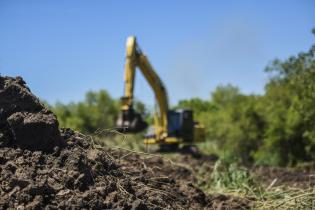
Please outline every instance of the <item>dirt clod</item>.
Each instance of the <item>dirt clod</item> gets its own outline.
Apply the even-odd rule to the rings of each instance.
[[[48,151],[52,151],[55,146],[61,146],[62,144],[60,133],[58,129],[58,122],[55,115],[42,104],[37,97],[32,94],[24,81],[21,77],[12,78],[12,77],[0,77],[0,146],[17,146],[24,149]]]

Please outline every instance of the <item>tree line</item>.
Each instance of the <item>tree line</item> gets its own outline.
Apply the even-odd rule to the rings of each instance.
[[[277,165],[295,165],[301,162],[310,161],[315,161],[315,44],[309,50],[283,60],[275,59],[270,65],[266,67],[265,72],[269,75],[269,79],[265,86],[265,91],[263,95],[243,94],[238,87],[231,85],[225,85],[219,86],[213,91],[208,99],[195,98],[179,101],[175,108],[193,108],[196,119],[205,125],[206,131],[206,141],[214,143],[220,152],[226,159],[246,163]],[[119,112],[119,101],[111,97],[105,90],[95,92],[91,91],[86,94],[84,101],[76,103],[65,104],[57,103],[51,107],[56,114],[62,127],[69,127],[85,133],[91,133],[100,128],[114,128],[116,119]],[[137,101],[136,108],[143,113],[147,112],[143,103]]]

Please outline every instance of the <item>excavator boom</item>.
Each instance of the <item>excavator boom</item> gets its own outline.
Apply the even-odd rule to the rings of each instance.
[[[122,105],[121,107],[122,111],[120,116],[117,122],[117,126],[124,129],[127,132],[139,132],[143,130],[147,127],[146,123],[142,120],[141,115],[133,109],[133,102],[134,98],[133,96],[135,80],[136,69],[139,68],[141,72],[149,84],[154,93],[159,109],[157,115],[155,119],[155,134],[159,137],[167,135],[167,119],[168,103],[168,99],[166,89],[163,83],[154,70],[147,57],[143,54],[138,45],[136,41],[136,38],[132,36],[127,39],[126,48],[126,58],[124,80],[124,95],[121,100]]]

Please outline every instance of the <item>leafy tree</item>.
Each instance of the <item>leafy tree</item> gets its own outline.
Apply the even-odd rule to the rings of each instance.
[[[62,127],[70,127],[76,130],[78,130],[84,133],[94,133],[97,129],[112,128],[114,127],[115,120],[117,117],[119,109],[119,102],[113,99],[105,90],[101,90],[97,92],[90,91],[86,94],[84,102],[72,103],[66,105],[59,103],[52,107],[54,112],[55,112]]]
[[[211,94],[211,100],[192,99],[179,102],[178,107],[185,108],[189,107],[193,109],[195,114],[195,118],[203,124],[205,125],[207,141],[211,141],[216,143],[222,156],[231,161],[241,161],[244,163],[249,163],[253,161],[253,155],[258,148],[263,136],[264,122],[256,107],[256,105],[261,97],[252,95],[248,96],[241,94],[237,87],[230,85],[216,87],[218,88]]]
[[[265,111],[267,121],[267,125],[264,142],[260,150],[256,155],[257,161],[259,162],[277,165],[284,165],[289,164],[293,165],[301,161],[308,161],[315,158],[315,112],[314,108],[315,104],[315,59],[314,55],[315,49],[313,45],[308,52],[293,56],[284,61],[276,60],[265,70],[272,75],[270,81],[266,86],[266,93],[264,98],[266,110]]]

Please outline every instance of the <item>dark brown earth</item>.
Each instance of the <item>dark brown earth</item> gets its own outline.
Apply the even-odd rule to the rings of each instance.
[[[270,186],[271,183],[273,187],[287,187],[303,189],[315,188],[315,171],[314,167],[311,163],[310,165],[304,165],[299,167],[289,168],[270,166],[257,166],[247,167],[247,169],[250,173],[254,181],[260,185],[266,187]],[[204,155],[199,158],[195,158],[191,156],[187,155],[182,155],[178,157],[176,162],[183,164],[187,167],[191,169],[192,173],[197,173],[199,169],[205,170],[209,173],[211,173],[214,167],[215,161],[216,160],[214,156],[204,156]]]
[[[12,78],[10,77],[0,77],[0,145],[3,146],[19,147],[25,149],[33,150],[52,151],[56,147],[61,147],[63,144],[58,127],[58,122],[55,115],[50,111],[44,107],[43,103],[40,103],[39,99],[32,94],[21,77]]]
[[[130,151],[116,150],[111,150],[110,153],[119,160],[119,162],[124,170],[132,174],[136,177],[147,177],[148,174],[155,181],[153,182],[162,183],[167,180],[171,180],[177,184],[175,185],[181,189],[187,189],[187,186],[192,187],[197,185],[197,179],[193,167],[198,166],[197,162],[201,163],[205,162],[210,163],[213,167],[213,157],[203,156],[197,159],[190,155],[181,155],[181,158],[176,160],[176,162],[159,155],[141,155]],[[254,204],[252,199],[242,198],[230,195],[216,194],[206,196],[207,205],[201,209],[250,209]],[[188,193],[187,196],[194,199],[198,199],[198,203],[204,203],[203,199],[199,200],[199,199],[204,197],[204,193],[198,189],[198,195]],[[210,169],[208,173],[212,173]],[[191,164],[196,163],[197,165]],[[189,190],[187,191],[194,192]],[[202,195],[202,197],[198,196]]]
[[[113,150],[95,145],[92,139],[69,129],[58,129],[58,122],[54,114],[46,108],[30,91],[21,78],[0,77],[0,209],[245,209],[249,209],[249,200],[223,195],[209,196],[195,186],[195,176],[189,168],[174,164],[169,161],[157,156],[147,157],[121,150]]]
[[[191,208],[198,209],[207,207],[209,200],[202,191],[190,184],[185,184],[181,185],[172,179],[158,177],[153,174],[147,173],[142,169],[131,167],[127,170],[118,163],[116,159],[103,149],[94,149],[83,136],[70,130],[62,131],[62,137],[67,140],[67,145],[64,149],[48,154],[41,151],[32,151],[5,147],[0,150],[1,175],[0,206],[1,209],[22,207],[31,209],[36,208],[41,209],[45,207],[49,209],[56,208],[83,208],[92,209],[111,208],[134,209],[156,209],[167,208],[176,209]]]
[[[255,174],[254,178],[262,184],[266,186],[268,186],[271,184],[276,187],[277,186],[288,186],[292,188],[296,188],[305,189],[314,188],[315,186],[315,172],[313,168],[285,168],[265,166],[256,166],[258,167],[253,167],[251,170],[252,174]]]

